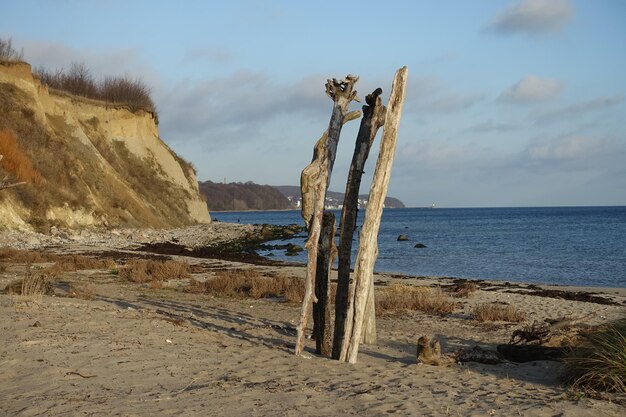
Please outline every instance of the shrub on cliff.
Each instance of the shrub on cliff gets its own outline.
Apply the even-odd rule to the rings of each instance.
[[[10,129],[5,129],[0,132],[0,155],[4,155],[0,162],[0,166],[4,172],[12,174],[17,180],[40,185],[45,181],[33,166],[31,161],[19,144],[15,135]]]
[[[0,60],[9,61],[21,61],[23,58],[23,51],[19,51],[15,49],[12,45],[12,38],[4,39],[0,37]]]
[[[51,71],[43,67],[35,68],[34,72],[38,75],[42,83],[47,85],[51,88],[84,97],[127,106],[133,112],[140,110],[151,112],[156,116],[156,107],[150,95],[150,88],[140,79],[127,76],[117,77],[107,77],[100,81],[96,80],[87,66],[83,63],[73,63],[68,70],[62,69]]]
[[[150,88],[139,79],[133,79],[127,76],[122,77],[106,77],[100,86],[100,95],[102,100],[114,103],[121,103],[129,105],[131,111],[135,111],[139,109],[143,109],[148,111],[155,112],[155,106],[150,96]]]

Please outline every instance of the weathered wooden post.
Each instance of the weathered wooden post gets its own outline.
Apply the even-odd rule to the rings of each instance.
[[[384,129],[381,141],[379,154],[373,179],[370,190],[369,199],[359,241],[359,248],[355,264],[354,283],[354,297],[352,319],[352,323],[347,323],[344,338],[344,344],[348,343],[346,355],[340,357],[340,360],[346,360],[350,363],[356,363],[367,301],[373,291],[373,268],[378,253],[377,240],[381,217],[390,177],[397,140],[398,129],[405,97],[408,68],[404,67],[396,72],[393,83],[384,124]]]
[[[326,192],[330,179],[334,163],[339,137],[343,124],[360,116],[360,112],[354,112],[348,113],[348,106],[352,100],[357,100],[354,85],[358,80],[357,76],[348,75],[344,80],[328,80],[326,84],[326,93],[334,102],[333,110],[327,131],[315,145],[313,161],[303,171],[301,175],[302,209],[302,214],[310,236],[305,244],[307,251],[307,269],[305,281],[305,292],[299,320],[295,350],[296,355],[300,355],[304,347],[305,333],[311,304],[315,301],[314,286],[314,280],[316,276],[318,249]]]
[[[383,90],[379,88],[365,98],[367,105],[363,106],[363,116],[357,137],[351,165],[349,171],[341,217],[341,223],[340,242],[338,252],[338,280],[335,304],[335,321],[332,357],[339,360],[344,344],[344,334],[346,322],[351,322],[352,317],[347,314],[352,311],[348,306],[350,286],[350,271],[352,243],[357,220],[359,191],[365,163],[378,130],[384,123],[386,109],[382,104],[380,96]],[[371,331],[365,343],[375,343],[375,328],[372,336]]]
[[[334,245],[335,229],[335,215],[330,212],[323,212],[321,235],[319,245],[317,261],[317,267],[315,281],[315,296],[318,300],[313,306],[314,328],[314,335],[316,342],[316,352],[327,357],[331,357],[333,338],[331,317],[331,313],[329,277],[331,266],[336,254]]]

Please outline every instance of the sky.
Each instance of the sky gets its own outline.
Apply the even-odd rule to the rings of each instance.
[[[608,0],[354,1],[182,1],[0,0],[0,37],[11,38],[30,64],[55,69],[69,67],[72,62],[85,62],[96,76],[125,75],[141,77],[150,87],[159,112],[159,131],[164,141],[197,168],[199,180],[252,182],[274,185],[298,185],[301,170],[311,161],[313,146],[328,125],[333,103],[323,88],[327,79],[358,75],[357,92],[361,98],[381,86],[385,104],[396,69],[408,65],[409,79],[388,195],[400,198],[407,206],[472,207],[600,205],[626,205],[626,1]],[[358,129],[358,120],[343,128],[330,190],[343,191]],[[368,193],[378,151],[380,131],[367,163],[361,192]],[[354,102],[350,110],[360,109],[361,104]]]

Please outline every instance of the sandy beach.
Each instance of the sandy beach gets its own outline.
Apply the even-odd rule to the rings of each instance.
[[[413,311],[377,317],[378,345],[361,347],[357,365],[340,363],[315,354],[315,340],[308,340],[304,354],[297,358],[293,353],[299,305],[276,299],[237,299],[185,292],[186,280],[169,280],[161,288],[125,281],[108,269],[90,269],[64,273],[56,278],[52,294],[31,298],[8,294],[0,295],[0,415],[7,416],[208,416],[310,416],[346,415],[473,416],[618,416],[626,414],[624,398],[617,395],[590,395],[565,387],[560,380],[561,363],[554,361],[508,362],[492,365],[469,362],[443,366],[417,365],[415,355],[417,338],[426,335],[440,339],[444,353],[478,345],[490,349],[508,341],[513,331],[536,321],[571,316],[589,316],[585,323],[593,326],[622,317],[626,303],[626,289],[612,289],[552,287],[561,292],[592,292],[607,303],[570,300],[537,294],[537,286],[481,281],[477,292],[458,300],[456,311],[442,316]],[[156,231],[115,231],[102,235],[47,236],[12,232],[0,235],[0,246],[68,253],[109,254],[118,264],[131,257],[152,256],[136,250],[141,244],[168,241],[185,242],[190,246],[231,239],[249,231],[248,226],[212,224],[184,232]],[[228,260],[172,256],[194,266],[192,278],[199,281],[211,279],[217,271],[254,269],[262,276],[304,277],[303,266],[250,264]],[[479,323],[469,314],[476,305],[493,302],[514,306],[527,312],[522,323]],[[374,279],[380,288],[396,283],[428,287],[453,285],[453,280],[378,273]],[[26,265],[6,260],[0,274],[0,290],[25,274]],[[49,263],[30,265],[42,269]],[[197,243],[196,234],[206,237]]]

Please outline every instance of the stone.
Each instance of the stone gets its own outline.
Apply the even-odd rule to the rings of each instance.
[[[406,235],[402,234],[398,236],[397,241],[408,241],[409,239]]]
[[[417,243],[414,247],[415,248],[426,248],[427,246],[421,243]]]
[[[289,244],[286,250],[285,256],[298,256],[296,255],[304,250],[305,249],[301,246],[293,244]]]

